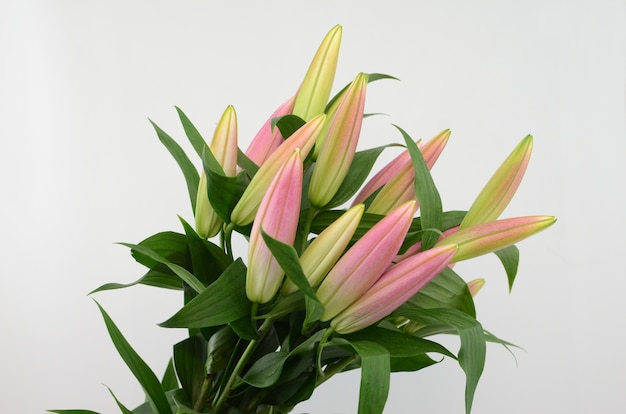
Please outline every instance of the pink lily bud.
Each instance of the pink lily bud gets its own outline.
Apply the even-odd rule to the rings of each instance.
[[[227,176],[235,176],[236,174],[238,137],[236,112],[232,106],[228,106],[225,110],[215,130],[210,146],[211,151]],[[195,216],[195,225],[197,233],[202,237],[207,238],[213,237],[218,234],[223,224],[221,219],[217,215],[210,204],[207,193],[207,179],[203,170],[199,182],[196,205]]]
[[[557,218],[550,216],[527,216],[500,220],[479,224],[460,230],[438,242],[436,246],[451,244],[458,244],[458,250],[452,262],[458,262],[489,253],[512,245],[554,224]]]
[[[310,284],[313,288],[317,287],[343,253],[357,228],[365,207],[361,204],[351,208],[342,215],[319,234],[304,251],[300,258],[300,262],[302,269]],[[281,292],[284,296],[294,292],[298,289],[295,284],[289,280],[284,283]]]
[[[459,228],[463,229],[478,224],[488,222],[497,219],[507,206],[517,190],[525,172],[530,159],[533,141],[533,137],[529,134],[521,141],[494,174],[473,203],[461,224]]]
[[[302,186],[303,166],[299,150],[296,149],[281,167],[264,196],[255,218],[250,235],[246,287],[246,294],[250,301],[257,303],[265,303],[271,300],[278,291],[284,277],[284,272],[263,240],[261,229],[273,238],[290,245],[294,242],[299,218]]]
[[[337,65],[339,50],[342,34],[342,26],[336,25],[327,34],[320,45],[310,65],[296,96],[295,105],[292,113],[308,121],[318,115],[322,114],[329,98],[333,83]]]
[[[321,207],[327,204],[336,193],[343,181],[353,160],[360,133],[364,109],[366,88],[368,81],[368,74],[359,73],[346,92],[332,119],[327,119],[330,125],[327,133],[323,140],[312,176],[309,189],[309,198],[313,206]]]
[[[451,261],[457,249],[455,245],[447,245],[427,250],[411,257],[393,266],[387,271],[360,297],[331,321],[331,327],[340,334],[345,334],[357,331],[376,323],[388,315],[400,306],[416,293],[442,271]]]
[[[410,201],[403,204],[391,212],[363,235],[341,258],[329,272],[317,291],[318,298],[325,308],[321,320],[325,321],[334,317],[360,297],[370,288],[387,268],[397,253],[409,228],[416,210],[414,201]]]
[[[412,168],[412,162],[408,150],[405,150],[382,169],[371,179],[367,183],[356,197],[353,204],[363,203],[369,196],[389,182],[408,168]],[[418,140],[416,143],[419,147],[428,168],[432,168],[446,145],[450,136],[450,130],[446,129],[438,134],[423,145],[420,145]],[[392,186],[401,186],[397,183]],[[411,175],[412,182],[414,175]]]
[[[263,197],[273,179],[282,165],[291,155],[295,149],[299,148],[303,159],[306,157],[312,148],[325,120],[325,115],[323,114],[314,118],[299,129],[279,146],[269,157],[263,164],[256,173],[231,213],[231,221],[237,225],[244,226],[252,222]]]
[[[250,159],[258,166],[262,165],[269,155],[273,153],[283,141],[283,138],[278,128],[274,128],[272,132],[272,119],[289,114],[292,112],[294,105],[295,97],[291,97],[276,109],[259,130],[251,142],[245,154]]]
[[[485,279],[481,278],[480,278],[467,282],[467,284],[468,288],[472,297],[475,297],[485,284]]]

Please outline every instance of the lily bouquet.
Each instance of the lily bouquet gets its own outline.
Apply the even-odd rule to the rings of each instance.
[[[227,106],[208,144],[181,109],[177,108],[182,127],[202,166],[199,171],[176,141],[154,123],[156,134],[182,169],[194,214],[193,226],[181,218],[182,232],[159,232],[136,244],[126,244],[135,259],[149,271],[133,284],[105,284],[91,293],[139,284],[182,291],[182,308],[159,326],[187,330],[189,337],[173,346],[173,354],[160,379],[129,344],[104,309],[99,307],[114,346],[145,392],[146,402],[131,410],[112,394],[122,413],[286,413],[311,396],[316,387],[343,371],[361,369],[359,414],[383,413],[392,372],[420,370],[436,363],[440,356],[456,359],[466,376],[465,406],[468,413],[485,363],[486,341],[510,345],[484,329],[476,318],[473,297],[485,281],[466,281],[452,269],[455,263],[493,252],[501,259],[511,288],[516,275],[519,253],[514,244],[554,224],[552,216],[533,216],[498,219],[519,186],[531,155],[532,136],[524,137],[498,169],[467,211],[445,211],[430,171],[451,136],[446,129],[425,142],[412,139],[406,131],[396,126],[400,143],[357,151],[368,83],[392,76],[361,73],[331,98],[342,30],[338,25],[325,36],[296,94],[274,110],[244,152],[239,149],[235,108]],[[371,172],[380,154],[391,146],[404,146],[404,151],[375,174]],[[457,353],[434,341],[439,334],[455,334],[461,339]],[[231,238],[237,232],[248,241],[247,252],[237,252]],[[56,413],[70,413],[78,410],[50,410]]]

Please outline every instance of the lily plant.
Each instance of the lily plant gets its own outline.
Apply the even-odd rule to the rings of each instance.
[[[476,318],[474,299],[487,278],[466,280],[454,270],[454,263],[493,253],[499,256],[511,289],[517,274],[520,253],[515,244],[553,225],[554,216],[501,217],[521,182],[530,160],[533,137],[526,136],[503,162],[468,209],[444,210],[431,171],[452,135],[448,128],[423,143],[395,125],[398,140],[373,149],[357,150],[362,128],[366,126],[366,91],[375,80],[396,78],[378,73],[360,73],[332,96],[342,31],[338,25],[327,34],[314,57],[301,84],[269,116],[253,138],[238,136],[238,120],[233,106],[226,107],[208,143],[181,109],[176,108],[185,134],[197,156],[194,164],[177,141],[153,123],[158,137],[181,167],[189,193],[193,226],[181,217],[182,232],[159,232],[136,244],[125,243],[135,260],[148,269],[136,282],[100,286],[94,293],[141,284],[183,292],[182,308],[159,326],[186,331],[186,339],[173,345],[172,357],[163,363],[159,376],[137,354],[105,310],[99,307],[114,345],[146,394],[133,410],[113,396],[121,413],[213,413],[217,414],[286,413],[312,396],[316,388],[336,375],[353,369],[361,369],[358,414],[383,413],[392,372],[417,371],[445,360],[456,360],[466,375],[465,407],[469,414],[484,364],[488,342],[512,345],[485,330]],[[460,348],[451,350],[435,341],[439,334],[458,335]],[[392,161],[374,172],[380,153],[404,147]],[[244,247],[232,241],[234,233],[247,242]],[[50,410],[56,413],[77,412],[72,410]],[[246,151],[239,144],[248,141]]]

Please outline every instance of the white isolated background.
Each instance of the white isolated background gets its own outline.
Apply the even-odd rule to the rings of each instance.
[[[625,94],[626,6],[624,1],[360,1],[231,1],[0,1],[0,221],[1,225],[0,296],[0,397],[3,413],[35,413],[54,408],[87,408],[110,414],[118,410],[103,384],[110,386],[125,404],[132,407],[143,401],[143,393],[111,344],[96,305],[86,293],[106,282],[132,282],[144,272],[117,241],[136,243],[157,231],[181,230],[177,215],[192,220],[184,179],[147,121],[152,119],[188,149],[173,106],[181,107],[209,140],[224,107],[232,103],[239,114],[241,147],[245,147],[271,110],[296,90],[322,37],[335,24],[343,24],[344,33],[335,91],[361,71],[391,73],[402,80],[373,82],[368,90],[367,111],[389,114],[365,119],[361,149],[402,140],[390,123],[398,124],[415,137],[427,139],[446,127],[452,130],[451,140],[433,172],[447,210],[468,208],[478,191],[515,145],[529,132],[535,136],[534,152],[525,180],[504,216],[544,214],[558,216],[556,226],[520,244],[521,264],[514,290],[509,295],[503,270],[493,254],[457,267],[465,278],[485,277],[488,283],[476,299],[478,318],[488,330],[525,348],[513,357],[499,345],[489,345],[485,371],[476,394],[473,413],[618,413],[626,408],[625,309],[626,278],[622,260],[625,249],[624,184],[626,145]],[[136,349],[160,377],[174,344],[185,333],[156,327],[180,307],[180,293],[139,286],[95,295]],[[393,375],[386,413],[463,413],[464,374],[454,361],[448,359],[421,372]],[[359,373],[336,376],[296,409],[296,413],[356,413]],[[381,158],[379,166],[397,153],[390,149]],[[458,344],[452,337],[444,341],[456,352]]]

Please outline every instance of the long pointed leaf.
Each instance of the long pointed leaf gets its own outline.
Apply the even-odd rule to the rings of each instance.
[[[241,259],[236,259],[223,273],[216,281],[201,292],[168,320],[159,325],[163,327],[174,328],[199,328],[222,325],[232,322],[248,314],[250,310],[251,304],[248,300],[245,293],[245,286],[246,268]]]
[[[100,304],[96,302],[100,310],[112,341],[119,354],[144,390],[148,401],[154,412],[160,414],[171,414],[170,406],[162,387],[158,379],[155,374],[131,346],[124,337],[115,324]]]
[[[350,342],[361,358],[361,377],[359,399],[358,414],[382,414],[388,395],[390,383],[390,374],[391,370],[389,353],[385,347],[376,343],[367,341]]]
[[[116,403],[122,414],[133,414],[133,412],[122,404],[113,392],[109,387],[106,387],[111,395],[114,399]]]
[[[442,225],[442,204],[440,196],[422,154],[413,140],[404,130],[396,125],[394,125],[400,132],[404,139],[410,154],[415,170],[415,193],[420,205],[420,213],[422,230],[435,229],[441,230]],[[432,247],[437,241],[440,235],[435,232],[424,232],[422,239],[422,250],[426,250]]]
[[[191,162],[181,147],[166,133],[152,121],[149,120],[156,131],[159,139],[170,153],[178,164],[185,178],[193,211],[195,212],[197,193],[199,182],[199,175],[195,167]]]
[[[208,145],[194,125],[179,107],[175,107],[176,111],[177,111],[184,130],[187,137],[189,141],[200,158],[202,157],[203,150]]]
[[[512,289],[517,273],[519,261],[519,250],[514,244],[508,247],[494,252],[500,260],[504,266],[508,281],[509,293]]]

